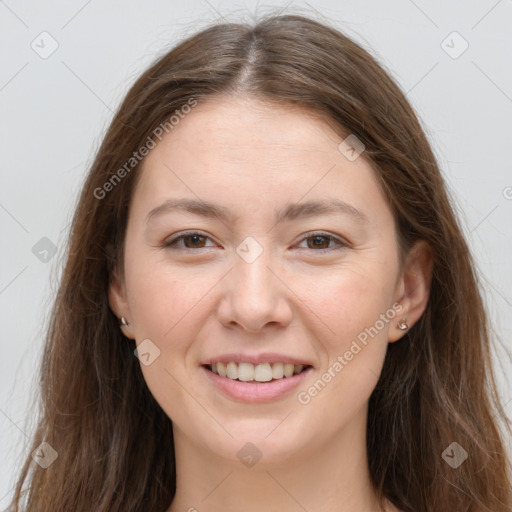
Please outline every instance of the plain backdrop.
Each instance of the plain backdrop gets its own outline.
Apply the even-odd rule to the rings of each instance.
[[[55,292],[72,211],[83,180],[115,109],[137,76],[157,57],[184,37],[216,20],[247,21],[270,10],[308,14],[334,22],[339,28],[372,52],[397,80],[418,113],[440,163],[481,276],[491,321],[500,344],[495,354],[502,397],[508,416],[512,415],[512,388],[506,377],[512,368],[505,349],[511,347],[512,313],[512,166],[511,162],[512,136],[512,0],[438,1],[414,0],[372,1],[338,0],[275,2],[195,0],[106,1],[90,0],[27,2],[0,0],[0,143],[1,165],[0,218],[2,247],[0,273],[1,354],[0,363],[0,510],[6,507],[22,457],[29,453],[30,432],[34,425],[34,398],[38,388],[37,370],[49,308]]]

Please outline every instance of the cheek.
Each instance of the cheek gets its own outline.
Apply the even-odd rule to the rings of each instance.
[[[365,408],[378,380],[384,361],[388,345],[387,334],[390,326],[397,314],[395,310],[386,306],[381,298],[377,299],[362,293],[360,302],[353,300],[340,302],[340,309],[333,309],[331,325],[338,335],[323,339],[323,347],[327,356],[327,361],[309,387],[299,390],[298,401],[306,407],[325,412],[333,429],[345,425]]]
[[[152,336],[159,340],[169,337],[192,317],[197,314],[196,306],[205,298],[209,291],[218,279],[216,272],[205,269],[181,268],[177,265],[170,265],[164,250],[158,249],[149,249],[140,241],[132,240],[131,247],[127,245],[125,264],[126,268],[126,282],[132,316],[137,339],[142,336],[147,337]]]
[[[325,272],[314,277],[310,275],[294,276],[293,283],[294,289],[310,311],[309,315],[312,319],[317,318],[317,323],[322,326],[326,336],[319,339],[329,352],[336,352],[344,348],[349,341],[354,339],[363,331],[378,322],[378,330],[385,336],[389,322],[384,325],[378,320],[388,312],[388,316],[396,314],[391,307],[394,289],[392,279],[394,274],[388,269],[385,273],[379,266],[371,264],[347,264],[344,267]]]
[[[141,359],[141,369],[146,383],[153,396],[170,418],[187,424],[187,416],[196,418],[200,428],[208,431],[208,423],[195,401],[190,399],[190,385],[187,377],[192,369],[191,347],[194,347],[193,341],[199,339],[202,322],[197,318],[207,316],[208,300],[208,292],[215,283],[202,274],[194,276],[187,272],[187,278],[179,279],[176,270],[171,271],[155,264],[147,265],[140,265],[137,270],[133,269],[129,283],[130,304],[137,345],[148,339],[156,346],[158,355],[150,365],[144,365]]]
[[[344,422],[366,403],[377,382],[384,360],[388,344],[388,331],[398,314],[392,303],[394,274],[388,269],[385,273],[380,265],[353,265],[341,271],[332,273],[330,279],[318,280],[304,279],[304,287],[309,284],[307,306],[321,322],[315,321],[319,327],[315,334],[321,352],[321,368],[318,373],[318,378],[311,388],[301,390],[303,393],[299,401],[304,404],[314,402],[322,409],[327,408],[332,416],[337,418],[337,422]],[[342,406],[332,408],[334,403]]]
[[[341,350],[364,329],[372,326],[389,307],[392,294],[390,268],[377,259],[355,255],[340,265],[327,267],[312,267],[306,272],[295,269],[282,272],[280,276],[284,283],[289,283],[292,292],[282,288],[283,298],[293,310],[296,323],[313,330],[320,343],[330,355]],[[126,261],[127,284],[133,322],[137,339],[149,338],[168,343],[169,339],[182,338],[179,333],[187,333],[187,339],[193,339],[193,334],[201,329],[201,324],[207,321],[206,317],[215,307],[213,301],[222,301],[222,279],[226,269],[208,267],[186,268],[172,267],[157,258],[147,254],[137,257],[135,250]],[[231,286],[230,291],[236,294],[236,284]]]

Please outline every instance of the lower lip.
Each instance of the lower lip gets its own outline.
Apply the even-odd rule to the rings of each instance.
[[[231,398],[245,402],[249,402],[258,403],[271,401],[284,396],[299,385],[314,368],[310,367],[301,373],[292,376],[263,383],[244,382],[227,378],[228,377],[222,377],[203,366],[199,367],[206,375],[222,392]]]

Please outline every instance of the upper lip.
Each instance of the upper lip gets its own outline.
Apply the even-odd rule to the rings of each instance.
[[[251,363],[254,365],[265,363],[276,363],[280,362],[285,363],[291,363],[295,365],[312,366],[312,363],[305,359],[284,354],[272,353],[250,354],[240,353],[230,353],[212,357],[205,360],[200,365],[211,365],[220,362],[225,364],[230,362],[241,363]]]

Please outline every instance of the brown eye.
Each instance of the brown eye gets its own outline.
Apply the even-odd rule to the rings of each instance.
[[[193,248],[203,247],[206,237],[199,235],[187,235],[183,237],[185,247],[195,249]],[[192,247],[191,247],[187,244],[187,240],[189,240]]]
[[[346,247],[349,245],[341,239],[332,235],[320,233],[321,234],[312,234],[303,238],[301,243],[306,242],[308,246],[304,248],[315,250],[313,252],[320,252],[334,250]],[[333,242],[335,246],[328,247]]]
[[[187,249],[192,251],[197,249],[201,249],[207,247],[212,247],[205,245],[206,241],[210,238],[198,232],[192,232],[183,234],[167,242],[164,242],[164,247],[172,249]],[[177,243],[182,241],[184,243]]]
[[[308,241],[308,248],[318,248],[323,249],[328,248],[330,240],[329,237],[316,235],[318,236],[309,237],[307,240],[312,242],[310,244]]]
[[[206,241],[211,238],[198,232],[192,232],[183,234],[163,243],[164,247],[174,250],[196,251],[203,248],[212,247],[212,245],[206,245]],[[315,252],[321,252],[339,249],[349,246],[347,242],[333,235],[320,233],[321,234],[313,234],[304,237],[300,243],[306,242],[308,246],[303,248],[312,250]]]

